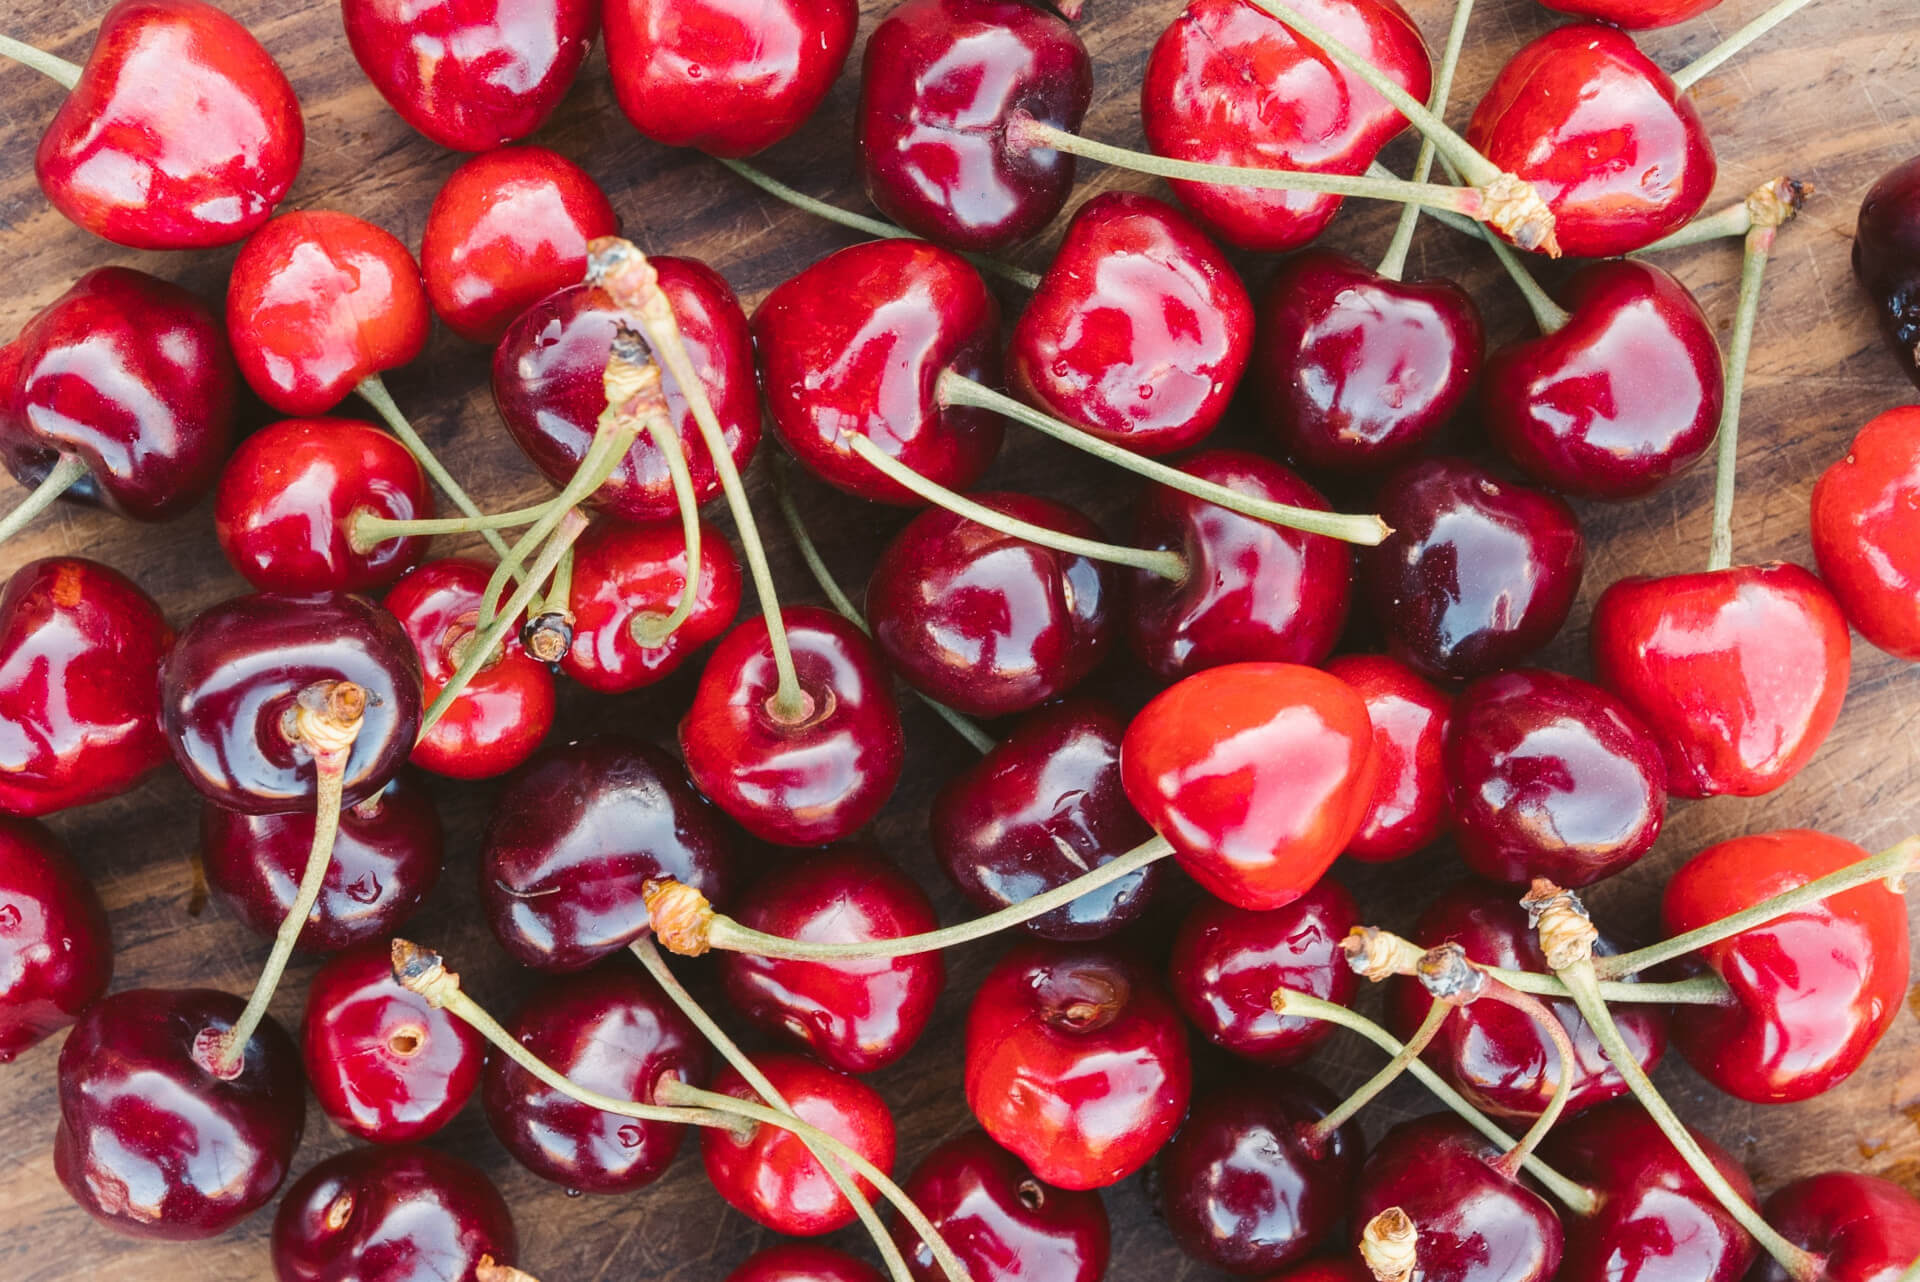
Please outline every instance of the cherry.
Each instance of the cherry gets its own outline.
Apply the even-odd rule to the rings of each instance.
[[[0,591],[0,767],[0,813],[37,816],[121,794],[166,760],[167,748],[160,726],[157,674],[174,637],[157,604],[130,580],[108,566],[81,558],[46,558],[20,566]]]
[[[728,539],[709,525],[700,541],[699,580],[693,613],[664,642],[653,644],[650,628],[675,608],[685,586],[688,546],[678,529],[603,521],[590,528],[574,546],[574,567],[569,601],[574,639],[562,662],[563,671],[574,680],[600,693],[622,693],[656,683],[680,667],[693,652],[725,631],[737,616],[742,593],[742,570]]]
[[[1273,1275],[1267,1282],[1377,1282],[1373,1273],[1355,1252],[1341,1255],[1311,1259]]]
[[[1121,787],[1119,761],[1125,722],[1106,704],[1079,697],[1033,712],[975,763],[949,781],[935,798],[930,821],[933,849],[941,864],[971,902],[990,912],[1061,886],[1145,842],[1153,832],[1130,806]],[[1104,937],[1142,916],[1165,881],[1164,865],[1155,863],[1025,924],[1029,933],[1052,940],[1081,941]]]
[[[1881,881],[1844,892],[1702,948],[1696,957],[1724,979],[1732,994],[1728,1004],[1695,1010],[1674,1026],[1675,1041],[1692,1066],[1714,1085],[1741,1099],[1762,1103],[1797,1101],[1815,1096],[1851,1076],[1898,1016],[1909,982],[1909,945],[1904,902]],[[1697,928],[1869,857],[1853,843],[1808,830],[1786,830],[1736,838],[1707,848],[1688,861],[1668,884],[1662,904],[1662,926],[1670,936]]]
[[[785,1243],[764,1249],[748,1259],[726,1278],[726,1282],[884,1282],[882,1275],[863,1262],[828,1248],[800,1243]]]
[[[1869,191],[1861,206],[1852,255],[1854,273],[1871,300],[1881,329],[1907,375],[1920,385],[1920,156],[1884,174]]]
[[[1168,965],[1171,992],[1191,1024],[1214,1043],[1243,1058],[1262,1064],[1289,1065],[1304,1059],[1334,1032],[1332,1023],[1276,1013],[1271,998],[1281,986],[1342,1005],[1352,1005],[1360,980],[1345,962],[1340,942],[1360,924],[1359,910],[1351,895],[1334,880],[1324,879],[1285,907],[1261,912],[1237,908],[1209,899],[1196,904],[1179,926]]]
[[[424,286],[435,313],[453,332],[474,343],[496,344],[520,313],[555,291],[579,283],[585,275],[588,241],[617,233],[620,221],[603,191],[584,170],[551,150],[527,145],[491,151],[465,162],[449,176],[430,207],[421,244],[420,263]]]
[[[1099,1282],[1105,1275],[1110,1253],[1109,1218],[1098,1193],[1049,1188],[981,1131],[967,1131],[941,1144],[923,1159],[903,1186],[909,1198],[919,1206],[959,1256],[972,1282]],[[945,1282],[937,1262],[911,1227],[896,1219],[892,1229],[916,1282]]]
[[[754,1221],[778,1232],[797,1237],[819,1236],[850,1224],[856,1216],[852,1206],[831,1182],[824,1167],[791,1131],[757,1123],[742,1134],[719,1127],[702,1132],[702,1153],[709,1181],[727,1202]],[[757,1058],[756,1065],[790,1106],[792,1114],[849,1146],[883,1172],[891,1166],[896,1150],[893,1118],[878,1093],[855,1078],[796,1055],[774,1054]],[[711,1088],[715,1093],[755,1101],[759,1094],[732,1068],[722,1071]],[[874,1189],[857,1175],[854,1185],[871,1199]]]
[[[410,1145],[402,1148],[363,1148],[340,1153],[316,1165],[289,1189],[274,1220],[271,1242],[274,1267],[279,1282],[496,1282],[489,1264],[508,1265],[518,1254],[517,1234],[507,1203],[482,1171],[459,1158]]]
[[[541,750],[501,786],[484,836],[480,869],[481,901],[492,929],[507,953],[522,964],[550,972],[580,970],[625,947],[649,927],[649,917],[641,893],[646,880],[670,877],[719,899],[731,877],[732,858],[724,828],[669,755],[647,744],[607,735]]]
[[[1260,304],[1255,383],[1266,423],[1290,458],[1309,468],[1359,473],[1402,462],[1435,436],[1457,413],[1476,383],[1486,354],[1483,321],[1470,295],[1448,280],[1400,282],[1331,251],[1311,250],[1287,261],[1269,284]]]
[[[1902,407],[1878,416],[1861,429],[1846,455],[1823,472],[1813,491],[1811,513],[1813,547],[1821,575],[1851,622],[1870,642],[1901,658],[1920,661],[1920,515],[1920,408]]]
[[[1344,655],[1325,663],[1325,670],[1353,687],[1365,702],[1374,734],[1375,753],[1379,764],[1371,806],[1343,854],[1361,862],[1388,862],[1412,855],[1433,842],[1447,826],[1450,813],[1441,751],[1452,713],[1453,700],[1405,664],[1381,655]]]
[[[1095,1189],[1116,1183],[1142,1167],[1175,1130],[1185,1112],[1192,1084],[1186,1033],[1176,1008],[1144,968],[1118,954],[1080,945],[1027,943],[1016,946],[988,973],[969,1010],[966,1029],[965,1088],[969,1107],[988,1135],[1019,1158],[1045,1183],[1069,1190]]]
[[[299,211],[279,216],[248,239],[231,268],[226,310],[229,333],[241,372],[259,397],[284,415],[316,415],[332,410],[363,380],[413,360],[423,349],[430,327],[429,306],[418,268],[404,245],[386,231],[349,215],[330,211]]]
[[[599,8],[589,0],[431,0],[427,3],[400,3],[395,0],[341,0],[348,45],[374,87],[410,126],[436,143],[459,151],[486,152],[531,134],[545,122],[568,91],[599,29]]]
[[[1807,764],[1836,722],[1846,690],[1850,666],[1850,641],[1841,608],[1818,578],[1795,564],[1777,563],[1655,578],[1633,577],[1617,581],[1598,599],[1591,620],[1590,636],[1596,680],[1622,698],[1661,743],[1668,762],[1668,789],[1677,797],[1760,796],[1784,784]]]
[[[104,994],[115,967],[107,915],[93,886],[52,831],[34,821],[0,816],[0,1064],[11,1062],[17,1055],[73,1022],[86,1007]]]
[[[205,1239],[226,1232],[271,1199],[287,1173],[304,1128],[305,1099],[297,1049],[271,1018],[258,1025],[231,1071],[215,1072],[215,1048],[243,1011],[242,998],[212,990],[132,989],[113,994],[89,1006],[69,1034],[59,1056],[59,1123],[54,1142],[54,1171],[75,1202],[106,1225],[131,1236],[175,1240]]]
[[[495,402],[513,438],[534,465],[556,484],[564,484],[582,463],[606,403],[605,374],[620,315],[603,292],[583,284],[560,291],[533,305],[509,327],[493,358],[492,383]],[[698,260],[663,257],[648,259],[654,265],[723,430],[736,466],[745,467],[760,439],[760,407],[754,375],[752,337],[736,297],[723,278]],[[609,479],[592,496],[589,504],[626,519],[643,522],[669,520],[678,510],[666,458],[644,433]],[[663,368],[662,381],[700,503],[719,495],[720,481],[677,379]]]
[[[1585,543],[1573,510],[1556,496],[1505,481],[1464,459],[1434,458],[1407,464],[1385,480],[1377,500],[1381,517],[1396,533],[1361,556],[1362,587],[1394,657],[1435,679],[1469,678],[1517,663],[1550,641],[1566,620],[1578,591],[1585,563]]]
[[[1821,1278],[1837,1282],[1889,1282],[1903,1275],[1915,1258],[1920,1258],[1920,1203],[1900,1186],[1874,1176],[1838,1171],[1813,1175],[1782,1186],[1768,1200],[1764,1208],[1767,1220],[1792,1242],[1818,1257]],[[1751,1276],[1755,1282],[1788,1282],[1789,1276],[1772,1258],[1762,1257]]]
[[[1010,389],[1033,406],[1146,456],[1160,456],[1194,445],[1212,431],[1226,411],[1252,354],[1253,309],[1245,287],[1221,252],[1192,221],[1171,206],[1136,192],[1102,192],[1078,208],[1044,277],[1012,329],[1005,369]]]
[[[1556,12],[1605,21],[1630,30],[1653,28],[1676,24],[1700,15],[1716,7],[1723,0],[1540,0],[1544,6]]]

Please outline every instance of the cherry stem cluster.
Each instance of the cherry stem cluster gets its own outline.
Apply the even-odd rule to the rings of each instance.
[[[88,474],[88,464],[78,456],[63,453],[39,484],[19,503],[0,520],[0,544],[10,539]]]
[[[10,37],[0,34],[0,57],[4,57],[37,71],[54,80],[70,91],[76,88],[83,70],[81,66]]]
[[[1475,0],[1457,0],[1447,39],[1435,76],[1428,106],[1436,118],[1443,118],[1449,101],[1458,64],[1470,23]],[[1387,250],[1377,269],[1379,276],[1396,281],[1402,279],[1421,211],[1421,205],[1410,203],[1403,208]],[[1423,137],[1411,178],[1414,183],[1426,183],[1431,173],[1437,149],[1434,139]]]
[[[1458,1007],[1456,1002],[1436,999],[1432,1002],[1416,1031],[1382,1068],[1352,1091],[1341,1103],[1313,1124],[1309,1133],[1317,1143],[1323,1144],[1342,1126],[1356,1116],[1369,1103],[1407,1072],[1413,1062],[1423,1054]]]

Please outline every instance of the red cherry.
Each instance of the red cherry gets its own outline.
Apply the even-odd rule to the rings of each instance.
[[[881,1274],[863,1262],[828,1248],[799,1243],[786,1243],[770,1247],[755,1254],[728,1275],[726,1282],[886,1282]]]
[[[1870,298],[1882,332],[1905,373],[1920,386],[1920,310],[1915,301],[1920,294],[1920,156],[1884,174],[1869,191],[1861,204],[1852,257],[1855,275]]]
[[[1821,576],[1840,603],[1848,619],[1870,642],[1901,658],[1920,661],[1920,407],[1902,407],[1880,415],[1862,428],[1845,457],[1828,468],[1814,487],[1811,512],[1813,546]]]
[[[561,663],[565,674],[596,692],[622,693],[653,684],[679,668],[694,651],[723,633],[737,617],[742,593],[742,570],[731,543],[719,530],[705,524],[700,542],[699,581],[692,615],[663,644],[649,645],[648,626],[672,613],[684,589],[687,567],[686,543],[678,527],[636,526],[601,520],[574,544],[574,565],[569,606],[573,616],[573,643]]]
[[[924,1158],[902,1187],[957,1254],[971,1282],[1101,1282],[1111,1253],[1108,1215],[1098,1193],[1049,1188],[981,1131],[968,1131],[940,1145]],[[941,1282],[945,1277],[922,1239],[904,1221],[896,1220],[891,1228],[916,1282]]]
[[[1723,0],[1540,0],[1544,7],[1557,12],[1604,21],[1631,30],[1661,27],[1689,20],[1716,7]]]
[[[1346,655],[1325,663],[1325,670],[1353,687],[1366,703],[1379,765],[1370,809],[1343,854],[1361,862],[1388,862],[1410,856],[1432,843],[1446,827],[1450,813],[1441,755],[1454,701],[1406,665],[1383,655]]]
[[[1374,1276],[1355,1251],[1345,1254],[1306,1261],[1271,1276],[1265,1282],[1375,1282]]]
[[[17,1055],[73,1022],[82,1010],[104,994],[113,972],[113,954],[108,919],[95,889],[54,834],[38,822],[0,816],[0,1065],[12,1061]]]
[[[1836,1282],[1882,1282],[1899,1277],[1920,1254],[1920,1202],[1901,1187],[1883,1179],[1852,1172],[1826,1172],[1789,1183],[1775,1192],[1764,1206],[1766,1219],[1790,1241],[1817,1256],[1821,1277]],[[1787,1282],[1789,1276],[1774,1260],[1763,1255],[1752,1274],[1753,1282]]]
[[[1850,671],[1850,642],[1845,618],[1833,596],[1815,576],[1796,565],[1779,563],[1657,578],[1627,578],[1609,587],[1595,606],[1590,633],[1596,678],[1636,712],[1667,753],[1669,790],[1678,797],[1759,796],[1781,786],[1804,767],[1837,721]]]

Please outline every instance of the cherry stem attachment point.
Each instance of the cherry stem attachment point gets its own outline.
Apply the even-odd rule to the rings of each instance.
[[[1813,0],[1781,0],[1709,51],[1675,72],[1670,77],[1679,89],[1686,90],[1769,32],[1783,21],[1809,4]]]
[[[1428,109],[1438,118],[1444,118],[1474,5],[1474,0],[1457,0],[1447,39],[1434,79]],[[1409,204],[1403,208],[1387,251],[1376,270],[1380,276],[1397,281],[1402,279],[1421,211],[1419,204]],[[1437,147],[1432,139],[1423,137],[1411,178],[1415,183],[1425,183],[1431,174]]]
[[[1555,1049],[1561,1069],[1548,1105],[1516,1144],[1495,1164],[1495,1168],[1510,1178],[1517,1178],[1522,1166],[1561,1118],[1569,1104],[1575,1079],[1577,1058],[1570,1036],[1557,1016],[1536,998],[1496,982],[1487,985],[1480,999],[1503,1003],[1528,1017],[1545,1033]]]
[[[1784,224],[1817,189],[1811,184],[1787,175],[1761,186],[1739,202],[1710,215],[1698,217],[1677,231],[1634,252],[1638,256],[1692,246],[1716,240],[1745,237],[1758,223],[1775,219]]]
[[[475,1282],[540,1282],[532,1275],[515,1267],[499,1263],[490,1255],[483,1254],[476,1262],[474,1272]]]
[[[1429,1006],[1425,1016],[1413,1035],[1384,1066],[1308,1129],[1307,1134],[1315,1144],[1322,1145],[1337,1131],[1389,1086],[1405,1074],[1413,1061],[1421,1056],[1457,1008],[1456,1003],[1436,999]]]
[[[0,519],[0,544],[15,535],[88,474],[88,464],[77,455],[62,454],[42,481],[32,489],[22,501]]]
[[[37,71],[59,83],[70,92],[76,88],[83,70],[81,66],[7,36],[0,35],[0,57],[4,57]]]
[[[486,515],[440,461],[395,403],[379,374],[373,374],[357,385],[354,391],[373,408],[389,429],[409,450],[435,483],[464,515],[470,518],[483,519]],[[505,557],[509,549],[504,539],[494,530],[482,527],[479,532],[498,557]]]
[[[1364,1265],[1376,1282],[1411,1282],[1418,1268],[1418,1228],[1402,1207],[1392,1205],[1375,1215],[1363,1228],[1357,1248]]]

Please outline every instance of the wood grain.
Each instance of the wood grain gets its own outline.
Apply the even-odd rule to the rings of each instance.
[[[1907,3],[1822,0],[1696,90],[1722,163],[1716,207],[1780,172],[1815,181],[1822,193],[1780,240],[1756,344],[1742,443],[1736,557],[1811,562],[1805,519],[1810,486],[1869,416],[1914,396],[1881,348],[1847,265],[1853,212],[1870,181],[1920,146],[1920,25]],[[1727,836],[1785,826],[1817,826],[1877,849],[1920,827],[1920,671],[1858,643],[1850,698],[1839,729],[1804,774],[1770,798],[1679,805],[1655,855],[1592,895],[1602,919],[1623,935],[1646,934],[1664,877],[1692,850]],[[603,58],[596,53],[564,107],[535,140],[578,160],[603,183],[644,249],[703,257],[730,278],[746,303],[850,236],[762,198],[709,160],[642,141],[614,108]],[[113,915],[120,986],[198,984],[245,991],[268,947],[198,895],[194,799],[171,771],[124,797],[53,820],[97,879]],[[525,1265],[549,1282],[643,1279],[716,1282],[768,1237],[711,1194],[691,1146],[661,1183],[630,1198],[571,1198],[520,1170],[494,1142],[476,1106],[433,1142],[487,1168],[517,1208]],[[414,136],[367,84],[347,51],[336,6],[321,0],[225,0],[284,64],[307,110],[308,158],[290,205],[339,208],[378,222],[416,246],[430,198],[460,158]],[[55,1043],[0,1071],[0,1272],[14,1282],[91,1278],[267,1278],[266,1211],[220,1241],[177,1247],[118,1239],[71,1205],[52,1175]],[[1904,1014],[1875,1058],[1845,1087],[1799,1107],[1760,1109],[1717,1097],[1675,1059],[1659,1075],[1683,1112],[1748,1163],[1762,1189],[1830,1167],[1880,1172],[1920,1192],[1920,1029]],[[11,285],[0,298],[0,332],[10,333],[87,269],[116,261],[155,272],[218,298],[232,253],[161,257],[114,249],[69,226],[40,196],[31,173],[32,148],[60,90],[20,68],[0,68],[0,249]],[[66,505],[0,551],[0,574],[42,554],[84,553],[129,571],[181,621],[243,587],[216,549],[207,506],[166,527],[142,527]],[[389,379],[395,396],[484,503],[508,507],[548,493],[498,426],[486,385],[486,354],[440,331],[423,359]],[[1711,478],[1700,469],[1642,504],[1582,509],[1592,551],[1580,606],[1547,661],[1586,673],[1586,617],[1598,592],[1619,576],[1704,566]],[[909,1059],[873,1079],[897,1111],[902,1172],[937,1142],[970,1125],[960,1090],[959,1030],[969,995],[995,954],[991,944],[956,953],[935,1028]],[[500,954],[475,912],[474,864],[487,787],[437,786],[450,834],[448,876],[411,934],[443,949],[477,996],[504,1014],[529,984]],[[1178,0],[1093,0],[1083,30],[1099,66],[1090,135],[1138,143],[1136,88],[1147,51]],[[934,788],[967,759],[967,749],[910,704],[908,778],[870,837],[934,890],[949,921],[965,914],[927,853],[924,816]],[[988,483],[1066,497],[1122,530],[1135,486],[1029,434],[1013,436]],[[811,126],[765,158],[766,167],[818,194],[861,208],[851,155],[852,76],[846,76]],[[1145,1178],[1109,1190],[1117,1282],[1201,1277],[1154,1216]],[[1419,234],[1410,271],[1459,278],[1482,300],[1496,342],[1524,334],[1525,315],[1483,251],[1430,223]],[[686,677],[624,699],[566,697],[560,734],[616,729],[668,742],[691,685]],[[903,518],[813,489],[804,498],[827,556],[850,586],[861,583],[878,542]],[[1458,98],[1468,104],[1513,50],[1557,21],[1530,0],[1481,0]],[[1431,890],[1461,875],[1444,848],[1386,876],[1342,869],[1377,921],[1405,925]],[[15,0],[7,33],[79,60],[91,42],[94,0]],[[1708,17],[1642,41],[1660,63],[1675,68],[1763,9],[1765,0],[1728,0]],[[1724,333],[1733,307],[1739,253],[1728,243],[1671,257]],[[1351,204],[1324,242],[1371,259],[1384,249],[1392,213]],[[1339,1041],[1310,1068],[1343,1089],[1378,1062],[1371,1050]],[[775,570],[791,600],[817,599],[783,536],[773,534]],[[1374,1130],[1430,1106],[1414,1087],[1401,1087],[1367,1113]],[[348,1143],[312,1111],[299,1170]],[[1082,192],[1156,186],[1129,174],[1086,166]],[[1446,0],[1408,0],[1436,48],[1449,18]],[[297,1025],[309,962],[282,987],[274,1012]],[[1120,699],[1140,698],[1138,676],[1118,669],[1100,679]],[[1140,948],[1159,948],[1178,907],[1170,906],[1143,932]],[[710,963],[680,964],[702,993],[715,998]],[[1229,425],[1222,441],[1260,445],[1246,425]],[[1386,158],[1404,169],[1412,144],[1402,140]],[[761,467],[755,480],[764,519],[772,519]],[[1272,263],[1248,261],[1249,280],[1260,284]],[[1042,267],[1046,239],[1020,256]]]

